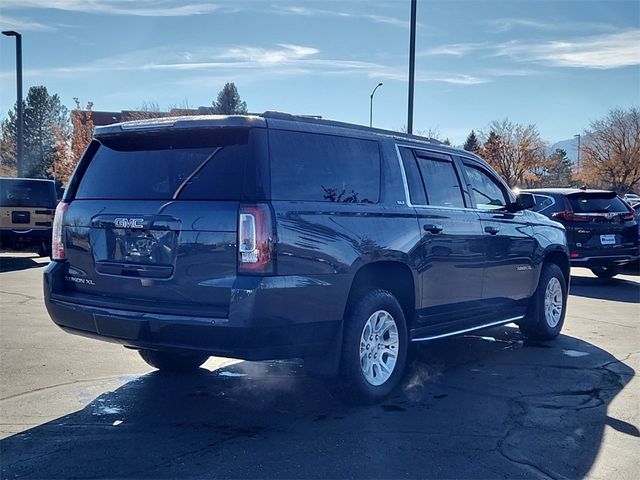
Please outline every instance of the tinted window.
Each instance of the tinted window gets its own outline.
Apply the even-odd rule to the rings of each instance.
[[[402,157],[405,174],[408,186],[411,203],[415,205],[425,205],[427,202],[424,187],[418,167],[412,150],[405,148],[400,148],[401,156]]]
[[[484,210],[492,210],[506,207],[507,201],[504,193],[496,180],[480,169],[465,163],[465,168],[466,174],[470,183],[472,195],[476,204],[476,208]]]
[[[547,209],[554,204],[554,199],[548,196],[538,195],[534,195],[535,200],[537,204],[531,209],[535,212],[539,212]]]
[[[355,203],[374,203],[378,201],[380,184],[380,156],[377,142],[365,140],[326,135],[274,130],[270,132],[270,145],[272,196],[273,200],[298,200]]]
[[[75,196],[79,199],[152,199],[166,200],[174,198],[198,200],[239,200],[242,196],[243,173],[245,162],[250,153],[248,142],[249,129],[226,129],[222,131],[176,132],[158,134],[130,134],[102,140],[85,171]]]
[[[576,213],[595,213],[618,212],[628,212],[628,209],[622,200],[613,194],[597,194],[586,193],[567,196],[575,214]]]
[[[443,158],[442,159],[425,156],[418,154],[417,159],[420,170],[426,191],[427,199],[429,205],[449,207],[465,207],[458,177],[453,164],[452,160]]]
[[[55,188],[53,182],[49,182],[33,180],[2,179],[0,182],[0,205],[7,207],[30,207],[55,208],[56,202]]]

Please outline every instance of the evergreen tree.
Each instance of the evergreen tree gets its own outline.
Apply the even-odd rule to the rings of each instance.
[[[542,187],[567,187],[572,185],[573,166],[571,161],[567,156],[566,150],[561,149],[556,149],[548,158],[548,167],[546,175],[543,176],[541,184]]]
[[[473,129],[468,136],[463,146],[464,150],[477,154],[481,151],[481,145]]]
[[[242,101],[241,100],[236,87],[233,81],[225,84],[221,91],[218,94],[217,99],[213,104],[213,113],[218,114],[247,114],[247,107],[246,102]]]
[[[23,170],[26,177],[49,178],[50,175],[48,171],[57,155],[56,148],[56,128],[68,128],[68,111],[61,103],[57,94],[49,95],[45,86],[34,86],[29,89],[24,105],[24,122],[23,139],[24,143],[23,158]],[[15,153],[8,150],[15,150],[17,108],[14,107],[2,124],[0,131],[0,149],[2,153],[2,165],[8,167],[15,164]]]

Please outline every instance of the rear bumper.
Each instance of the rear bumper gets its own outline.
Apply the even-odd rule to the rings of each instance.
[[[571,259],[571,266],[578,267],[594,268],[595,267],[610,267],[623,266],[638,260],[639,256],[638,252],[638,248],[625,250],[624,252],[616,252],[616,254],[600,255],[590,255],[586,253],[584,257],[574,258]]]
[[[49,243],[51,242],[52,232],[52,228],[22,229],[9,229],[2,228],[0,231],[0,242],[3,246],[32,245],[40,245],[44,242]]]
[[[99,306],[83,304],[61,291],[63,263],[53,262],[44,270],[44,295],[46,307],[54,323],[69,333],[116,343],[135,349],[143,348],[181,352],[205,352],[211,355],[250,360],[261,360],[315,356],[334,348],[341,338],[342,317],[346,295],[343,302],[331,294],[341,286],[327,282],[315,282],[312,286],[296,277],[239,277],[232,294],[229,315],[225,318],[179,315],[118,309],[118,299],[112,298],[112,306]],[[302,314],[302,310],[312,308],[320,296],[325,296],[326,318],[320,322],[317,315]]]

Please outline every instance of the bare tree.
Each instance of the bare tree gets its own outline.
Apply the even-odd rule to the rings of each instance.
[[[610,188],[622,194],[640,188],[640,109],[634,107],[627,110],[618,108],[610,110],[605,117],[591,122],[589,130],[584,133],[581,151],[581,170],[578,175],[582,181],[591,186]]]
[[[526,125],[518,124],[505,119],[491,122],[488,128],[489,134],[481,133],[484,140],[481,154],[505,180],[511,186],[529,186],[537,181],[544,170],[546,165],[545,151],[546,145],[541,138],[536,126],[532,124]]]

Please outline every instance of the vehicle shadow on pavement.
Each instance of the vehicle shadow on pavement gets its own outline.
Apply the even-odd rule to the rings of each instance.
[[[2,440],[2,478],[176,478],[494,478],[585,477],[598,454],[606,424],[624,435],[640,436],[637,427],[608,415],[608,405],[636,373],[630,367],[594,345],[565,335],[548,344],[526,341],[515,328],[500,328],[473,335],[424,344],[412,351],[408,373],[401,388],[382,404],[367,406],[347,406],[332,398],[323,382],[306,377],[303,367],[295,361],[240,363],[214,371],[202,370],[195,375],[182,376],[153,373],[136,377],[115,390],[105,392],[78,411]]]
[[[570,294],[583,297],[629,303],[640,303],[640,284],[636,282],[614,277],[614,278],[606,280],[596,278],[580,276],[572,276],[570,290]]]
[[[32,257],[23,256],[10,256],[6,254],[0,255],[0,273],[16,271],[46,266],[49,260],[50,259],[36,256]]]

